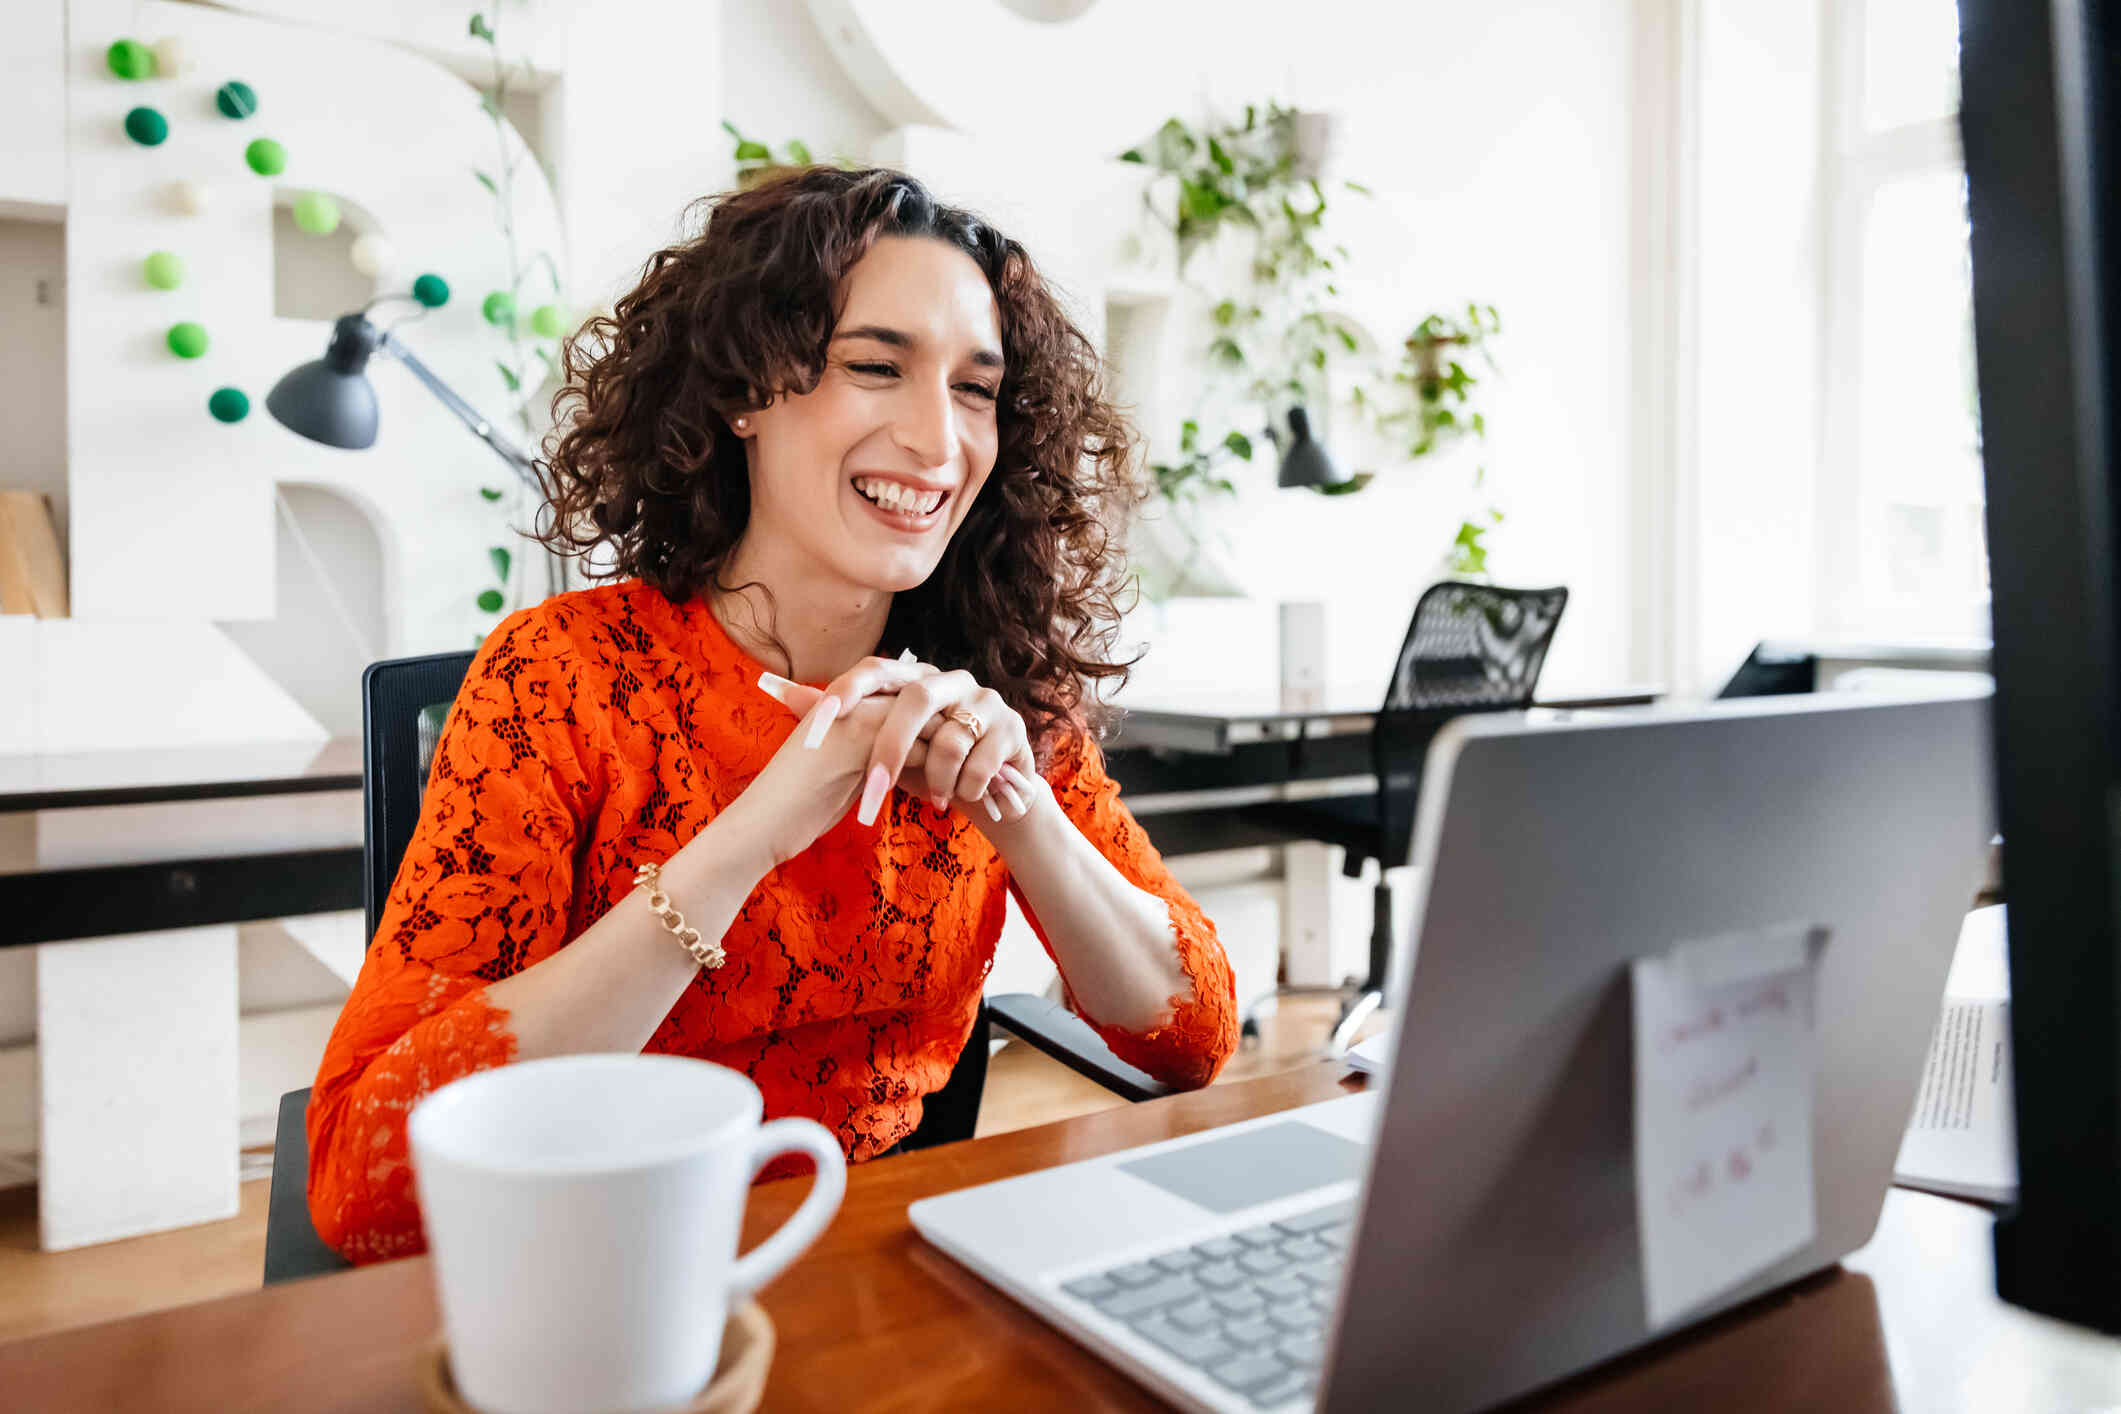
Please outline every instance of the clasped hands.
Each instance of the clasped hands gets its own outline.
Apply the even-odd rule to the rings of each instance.
[[[821,690],[766,672],[757,685],[803,719],[796,731],[803,751],[867,746],[856,818],[864,825],[873,824],[892,783],[941,810],[978,801],[995,824],[1010,824],[1028,815],[1045,783],[1038,777],[1025,722],[1000,695],[963,670],[945,672],[914,659],[909,651],[898,659],[866,658]]]

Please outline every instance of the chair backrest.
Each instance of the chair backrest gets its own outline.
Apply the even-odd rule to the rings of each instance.
[[[1568,599],[1567,588],[1515,589],[1461,581],[1443,581],[1428,588],[1418,601],[1383,704],[1387,712],[1439,710],[1452,715],[1469,711],[1521,709],[1530,705],[1550,643]]]
[[[375,662],[366,669],[362,682],[364,721],[364,900],[367,938],[372,944],[385,900],[415,829],[440,730],[475,654],[462,651]]]

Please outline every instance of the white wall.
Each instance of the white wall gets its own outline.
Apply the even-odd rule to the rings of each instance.
[[[1764,5],[1755,0],[1701,0],[1699,210],[1698,441],[1692,458],[1698,517],[1690,528],[1695,585],[1689,686],[1712,691],[1762,637],[1802,637],[1815,627],[1817,614],[1815,533],[1821,497],[1835,492],[1820,485],[1825,212],[1821,173],[1824,61],[1821,5]]]
[[[1573,596],[1547,668],[1549,686],[1603,687],[1626,679],[1632,616],[1628,587],[1630,3],[1593,0],[1565,7],[1525,0],[1471,6],[1376,6],[1329,0],[1309,7],[1300,26],[1266,4],[1220,6],[1212,31],[1251,45],[1273,32],[1287,97],[1341,115],[1335,175],[1362,180],[1378,196],[1332,195],[1351,254],[1347,308],[1383,347],[1393,347],[1423,314],[1477,300],[1498,306],[1506,331],[1494,344],[1503,374],[1487,388],[1489,446],[1386,471],[1369,490],[1345,500],[1274,491],[1270,459],[1246,472],[1244,502],[1229,517],[1239,578],[1257,597],[1327,600],[1330,678],[1381,681],[1419,591],[1432,577],[1461,515],[1487,503],[1469,484],[1478,458],[1508,522],[1492,533],[1491,568],[1505,584],[1567,583]],[[1236,645],[1202,645],[1200,669],[1172,669],[1183,678],[1227,670],[1211,656]],[[1167,651],[1192,653],[1146,616],[1140,633]],[[1183,82],[1173,82],[1172,107],[1184,104]],[[1204,67],[1218,59],[1204,34]],[[1336,427],[1336,452],[1352,440]]]
[[[719,127],[727,81],[722,0],[697,0],[675,5],[662,0],[601,0],[555,15],[556,52],[564,60],[545,122],[571,251],[577,303],[584,307],[606,306],[635,282],[645,259],[677,234],[681,212],[692,199],[728,184],[733,174],[729,141]]]

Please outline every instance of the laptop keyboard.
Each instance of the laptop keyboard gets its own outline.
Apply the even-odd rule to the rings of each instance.
[[[1264,1409],[1316,1394],[1327,1327],[1337,1294],[1345,1248],[1351,1234],[1353,1200],[1326,1205],[1267,1224],[1189,1245],[1062,1284],[1061,1289]]]

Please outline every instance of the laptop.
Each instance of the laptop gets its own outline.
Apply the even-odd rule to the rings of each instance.
[[[1366,1092],[920,1201],[909,1216],[925,1239],[1181,1408],[1202,1411],[1476,1410],[1551,1383],[1830,1265],[1868,1240],[1880,1213],[1962,920],[1983,877],[1992,828],[1987,692],[1918,700],[1806,696],[1540,718],[1516,713],[1462,717],[1441,733],[1428,755],[1413,847],[1413,930],[1390,988],[1396,1033],[1389,1066]],[[1632,965],[1695,941],[1794,928],[1807,938],[1812,1195],[1797,1245],[1653,1323],[1638,1210]]]

